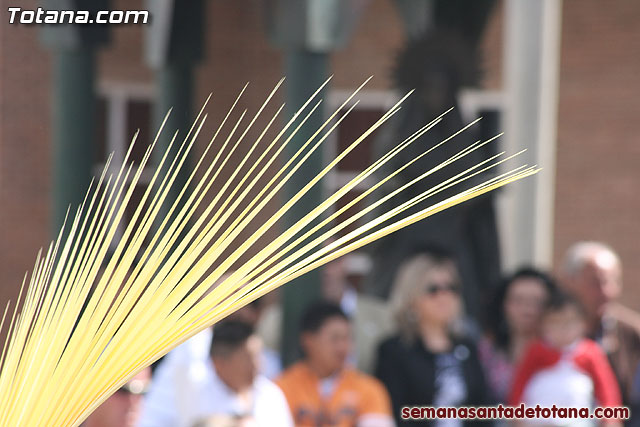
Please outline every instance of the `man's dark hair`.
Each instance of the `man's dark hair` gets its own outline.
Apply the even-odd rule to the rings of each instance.
[[[300,328],[301,333],[312,333],[316,332],[330,319],[336,317],[349,321],[348,317],[338,305],[327,301],[319,301],[309,306],[305,311],[302,316]]]
[[[228,320],[230,321],[224,321],[214,326],[214,333],[210,348],[210,357],[227,357],[241,347],[255,333],[253,327],[245,322]]]
[[[566,292],[560,290],[556,290],[556,291],[552,293],[545,306],[545,313],[551,313],[561,311],[569,307],[575,308],[579,315],[583,317],[586,316],[586,312],[583,306],[578,299],[576,299],[573,295]]]

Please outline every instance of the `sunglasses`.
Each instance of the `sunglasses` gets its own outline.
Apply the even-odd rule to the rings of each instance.
[[[115,392],[124,395],[144,395],[148,390],[148,383],[144,381],[138,380],[133,380],[126,384]]]
[[[449,292],[455,294],[459,294],[459,286],[455,284],[430,284],[424,289],[425,294],[430,296],[434,296],[443,292]]]

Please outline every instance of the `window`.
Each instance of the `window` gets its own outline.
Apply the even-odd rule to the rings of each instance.
[[[325,164],[345,149],[372,125],[398,101],[399,97],[394,91],[374,90],[363,90],[356,97],[360,102],[328,139],[325,145]],[[478,139],[486,140],[500,133],[501,112],[503,108],[502,94],[500,92],[475,89],[467,89],[460,92],[459,105],[465,124],[479,117],[484,117],[477,125],[476,134]],[[324,181],[324,191],[326,197],[346,184],[374,161],[373,144],[381,129],[380,127],[366,139],[332,170],[327,175]],[[366,275],[371,261],[364,252],[357,252],[346,256],[347,274]],[[370,188],[372,180],[365,180],[337,202],[336,210],[341,208]],[[352,92],[348,90],[335,90],[329,93],[329,110],[332,114]],[[491,156],[499,151],[500,142],[485,146],[485,157]],[[337,221],[346,219],[353,213],[365,207],[366,199],[353,208],[351,214],[347,212],[339,217]],[[363,224],[364,218],[341,231],[341,236]]]
[[[99,176],[104,168],[108,155],[114,153],[111,170],[116,171],[120,168],[135,132],[140,129],[137,141],[131,154],[131,159],[136,165],[140,162],[155,133],[152,128],[153,91],[151,85],[124,83],[103,83],[98,90],[97,116],[96,155],[94,169],[94,174]],[[131,203],[125,213],[124,224],[121,223],[114,241],[118,241],[124,230],[124,226],[132,217],[138,203],[147,188],[152,176],[150,172],[144,171],[133,194]]]
[[[399,99],[393,91],[371,90],[360,92],[356,98],[360,101],[356,107],[349,115],[336,129],[325,144],[325,163],[343,151],[389,110]],[[363,141],[332,170],[328,173],[324,181],[324,188],[325,196],[330,195],[354,178],[374,161],[373,145],[375,140],[382,128],[378,128]],[[352,280],[358,281],[367,274],[370,267],[370,260],[365,252],[354,252],[345,256],[345,267]],[[371,186],[374,181],[369,177],[360,183],[338,201],[334,211],[340,209],[359,196]],[[351,91],[345,90],[335,90],[329,93],[329,111],[332,112],[337,108],[351,95]],[[354,213],[364,208],[369,200],[365,199],[336,219],[338,223],[348,218]],[[365,222],[365,217],[360,219],[339,232],[340,237],[352,231]]]

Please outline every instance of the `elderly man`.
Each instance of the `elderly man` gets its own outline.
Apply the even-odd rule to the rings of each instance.
[[[577,297],[585,308],[589,317],[589,326],[591,334],[596,338],[602,338],[605,326],[602,321],[606,319],[605,312],[608,306],[619,298],[622,290],[622,278],[621,263],[617,254],[607,245],[597,242],[578,242],[568,249],[563,268],[563,282],[568,291]]]
[[[565,288],[579,299],[587,312],[591,337],[598,341],[609,356],[613,367],[617,374],[626,404],[632,406],[632,413],[640,411],[640,322],[640,314],[618,302],[622,292],[622,266],[620,258],[610,246],[599,242],[578,242],[569,248],[565,257],[562,274],[562,282]],[[640,425],[640,419],[633,418],[629,424]]]

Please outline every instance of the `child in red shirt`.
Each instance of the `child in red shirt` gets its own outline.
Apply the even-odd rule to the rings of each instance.
[[[612,369],[604,353],[594,341],[586,338],[586,321],[584,313],[579,303],[568,294],[558,293],[551,297],[543,315],[542,324],[542,338],[533,342],[528,349],[520,365],[517,369],[509,399],[509,405],[516,406],[524,402],[527,406],[562,407],[592,408],[596,405],[603,407],[614,407],[622,405],[620,389]],[[568,420],[552,420],[546,419],[545,424],[555,425],[557,421],[566,425]],[[572,420],[577,424],[581,420]]]

